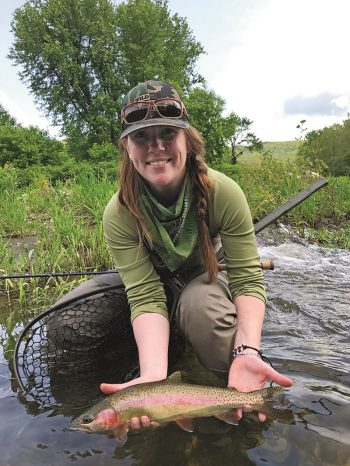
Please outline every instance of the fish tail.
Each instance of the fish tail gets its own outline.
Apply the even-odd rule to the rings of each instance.
[[[273,387],[268,387],[258,391],[263,398],[261,404],[255,406],[255,410],[259,412],[265,413],[270,419],[278,419],[283,422],[290,424],[293,420],[294,416],[292,411],[286,408],[282,400],[282,395],[284,392],[284,387],[275,386]],[[274,398],[276,399],[276,394],[278,400],[277,405],[275,402],[273,407],[271,404],[266,402]]]

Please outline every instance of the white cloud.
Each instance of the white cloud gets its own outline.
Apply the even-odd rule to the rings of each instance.
[[[221,65],[212,76],[210,83],[211,87],[226,99],[228,109],[255,120],[255,128],[262,132],[260,137],[266,139],[270,136],[280,139],[295,137],[295,128],[299,119],[284,116],[284,101],[297,95],[307,97],[327,92],[341,97],[344,103],[350,96],[350,66],[347,49],[349,41],[348,19],[350,15],[350,2],[346,0],[283,0],[264,0],[255,4],[255,8],[248,11],[243,26],[238,30],[232,30],[231,42],[221,54],[222,58]],[[330,120],[325,118],[314,118],[312,123]],[[340,120],[333,116],[330,121],[334,122]]]

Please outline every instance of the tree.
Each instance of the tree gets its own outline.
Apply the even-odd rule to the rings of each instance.
[[[341,124],[336,124],[321,130],[314,130],[307,133],[299,149],[299,154],[307,160],[313,165],[319,165],[319,160],[327,165],[328,169],[331,174],[336,176],[343,175],[350,176],[350,117]]]
[[[205,141],[206,149],[206,158],[208,162],[216,162],[221,160],[225,154],[226,148],[224,133],[224,117],[222,116],[225,106],[225,101],[220,96],[216,95],[214,91],[201,88],[196,88],[189,93],[188,97],[184,99],[185,106],[188,111],[191,125],[198,129],[201,133]]]
[[[20,79],[28,84],[36,101],[47,116],[52,118],[54,124],[62,127],[62,132],[68,135],[75,129],[82,135],[92,134],[95,139],[105,138],[116,139],[115,103],[121,92],[122,85],[115,71],[120,61],[117,44],[115,18],[112,5],[106,0],[29,0],[24,6],[16,10],[12,27],[16,39],[8,55],[16,64],[21,66]]]
[[[263,151],[263,143],[255,134],[249,131],[252,124],[252,121],[245,117],[240,117],[232,112],[225,118],[224,125],[224,135],[225,139],[230,145],[230,149],[231,153],[230,156],[232,164],[236,164],[239,156],[247,150],[251,152],[255,150],[258,151]]]
[[[163,0],[129,0],[117,6],[116,13],[117,34],[119,39],[119,48],[123,61],[121,73],[126,83],[125,91],[143,81],[154,78],[173,83],[185,92],[189,91],[194,84],[204,81],[203,77],[195,71],[198,58],[204,51],[202,45],[196,41],[186,20],[176,14],[171,16],[168,6],[168,2]]]
[[[15,126],[17,123],[15,119],[8,113],[2,105],[1,103],[0,106],[0,126],[6,125]]]
[[[28,0],[22,7],[16,10],[12,26],[15,38],[8,57],[21,66],[20,79],[28,84],[37,103],[55,125],[61,126],[63,134],[76,140],[83,137],[88,146],[96,142],[117,142],[120,133],[118,117],[122,95],[135,84],[146,79],[165,79],[186,90],[194,83],[204,79],[194,71],[197,60],[203,49],[200,43],[196,42],[186,20],[176,15],[171,16],[166,0],[131,0],[114,6],[111,0]]]
[[[229,152],[232,165],[237,163],[237,159],[244,151],[263,150],[263,144],[261,140],[257,138],[255,134],[249,131],[252,123],[248,118],[240,117],[232,111],[228,116],[224,116],[225,104],[225,100],[219,96],[214,91],[203,88],[195,88],[188,96],[185,100],[185,105],[188,111],[190,118],[190,123],[198,129],[203,135],[206,145],[206,155],[207,161],[212,163],[221,161]]]
[[[29,166],[39,164],[44,165],[55,164],[59,164],[65,153],[63,143],[52,138],[50,138],[46,132],[34,127],[25,128],[20,125],[15,126],[9,125],[0,125],[0,167],[4,166],[6,163],[10,163],[14,166],[20,168],[25,168]]]

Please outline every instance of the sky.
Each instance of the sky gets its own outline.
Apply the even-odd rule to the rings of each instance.
[[[177,13],[186,19],[196,39],[203,45],[206,52],[198,61],[198,70],[206,79],[208,87],[225,100],[227,113],[232,111],[253,121],[251,129],[262,141],[278,141],[293,140],[301,136],[297,126],[301,120],[306,120],[305,128],[310,131],[343,122],[350,110],[350,62],[349,58],[350,34],[349,20],[350,14],[350,0],[168,0],[171,13]],[[55,137],[59,133],[40,112],[26,85],[18,77],[18,70],[6,56],[13,39],[10,29],[10,24],[14,10],[24,4],[25,0],[1,0],[0,8],[0,102],[10,114],[25,126],[34,125],[47,130]]]

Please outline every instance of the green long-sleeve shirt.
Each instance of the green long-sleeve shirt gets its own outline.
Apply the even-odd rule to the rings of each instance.
[[[209,168],[208,175],[214,180],[214,187],[210,195],[209,210],[209,223],[210,233],[214,242],[219,234],[224,252],[230,290],[233,300],[240,295],[253,296],[265,301],[265,289],[250,211],[245,197],[239,185],[225,175]],[[154,312],[159,313],[167,317],[166,299],[163,285],[151,259],[149,250],[144,245],[140,245],[135,221],[127,208],[118,202],[118,192],[111,199],[105,210],[103,222],[106,240],[125,286],[131,310],[131,316],[132,320],[139,315],[146,312]],[[194,266],[201,262],[197,247],[190,256],[190,261]]]

